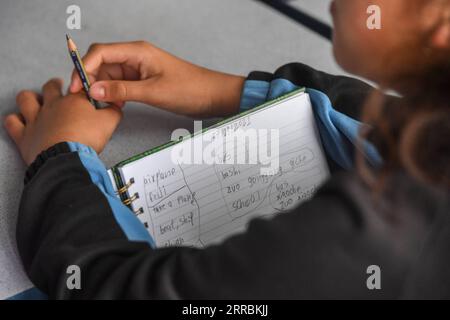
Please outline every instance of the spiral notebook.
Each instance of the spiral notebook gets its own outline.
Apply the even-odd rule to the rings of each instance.
[[[234,234],[244,231],[250,220],[256,217],[270,217],[293,208],[311,197],[319,186],[329,177],[329,170],[323,150],[308,94],[301,89],[226,120],[200,132],[150,150],[119,163],[108,171],[119,198],[135,213],[151,235],[158,247],[171,246],[189,246],[202,247],[219,242]]]

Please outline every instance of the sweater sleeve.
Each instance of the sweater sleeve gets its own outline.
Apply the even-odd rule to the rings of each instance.
[[[184,247],[154,248],[151,239],[136,217],[110,193],[111,186],[104,167],[93,150],[82,145],[64,142],[44,152],[29,169],[21,202],[17,230],[18,248],[27,273],[35,285],[51,298],[62,299],[244,299],[348,298],[352,297],[367,298],[394,297],[398,289],[396,281],[386,281],[382,292],[369,291],[366,287],[366,267],[377,262],[384,267],[384,279],[396,278],[402,271],[399,265],[392,263],[384,238],[371,238],[363,231],[368,229],[360,211],[341,186],[329,186],[320,191],[315,198],[291,212],[280,214],[271,220],[256,219],[251,222],[247,231],[220,244],[201,249]],[[76,265],[81,272],[81,289],[70,289],[67,285],[68,267]]]
[[[278,96],[290,86],[303,87],[316,90],[322,92],[330,99],[331,103],[337,111],[346,115],[354,119],[360,119],[361,111],[366,100],[373,87],[362,81],[351,77],[332,75],[315,69],[301,63],[289,63],[279,68],[273,73],[258,71],[251,72],[247,79],[249,87],[257,88],[257,92],[254,97],[248,96],[244,98],[241,105],[244,109],[248,108],[253,104],[272,99]]]
[[[309,95],[320,135],[331,171],[350,170],[354,168],[355,151],[360,142],[359,133],[365,125],[357,120],[362,107],[371,87],[361,81],[343,76],[334,76],[318,71],[299,63],[293,63],[280,68],[273,74],[262,72],[251,72],[245,82],[241,98],[240,111],[247,111],[267,101],[280,97],[301,87],[305,87],[306,91]],[[375,146],[368,141],[364,141],[361,150],[370,164],[376,167],[382,165],[382,160]]]

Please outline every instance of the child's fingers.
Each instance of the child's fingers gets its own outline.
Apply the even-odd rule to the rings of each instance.
[[[62,92],[63,80],[61,79],[56,78],[50,80],[44,85],[42,89],[43,91],[43,97],[44,103],[50,101],[54,100],[54,99],[62,96]]]
[[[98,75],[103,68],[111,77],[111,79],[120,80],[140,80],[139,64],[143,57],[143,42],[131,42],[129,43],[96,44],[91,45],[87,53],[82,59],[86,70],[92,83],[91,76],[94,76],[99,79],[104,80]],[[69,90],[72,94],[82,90],[83,86],[77,71],[74,69],[72,73]]]
[[[120,108],[123,108],[125,104],[125,102],[121,101],[117,101],[113,102],[114,105]]]
[[[126,65],[120,65],[123,75],[123,80],[127,80],[131,81],[132,80],[136,81],[141,80],[141,75],[139,71],[133,68]]]
[[[8,134],[12,139],[15,143],[17,145],[19,144],[22,138],[25,126],[20,117],[18,114],[11,114],[7,116],[6,116],[4,120],[4,126]]]
[[[83,85],[81,81],[77,71],[75,69],[72,73],[71,78],[71,82],[69,88],[69,92],[72,93],[76,93],[80,92],[83,88]],[[95,75],[91,74],[88,73],[87,75],[89,80],[91,84],[95,82],[97,77]]]
[[[120,65],[116,64],[110,64],[106,65],[102,65],[99,69],[98,73],[97,80],[123,80],[124,78],[124,74]]]
[[[146,102],[146,90],[144,81],[122,81],[115,80],[111,81],[99,81],[93,84],[90,89],[89,94],[95,99],[101,101],[109,102],[120,101],[133,101]]]
[[[83,86],[82,85],[80,78],[77,71],[74,69],[72,72],[71,79],[71,83],[69,87],[69,92],[72,93],[76,93],[81,90]]]
[[[40,98],[38,94],[32,91],[24,90],[19,93],[16,97],[16,102],[19,107],[20,111],[26,122],[30,122],[34,120],[39,112],[40,104],[39,100]]]
[[[98,72],[95,76],[90,77],[91,85],[96,81],[113,80],[125,80],[129,81],[134,79],[135,81],[140,80],[139,72],[127,66],[118,64],[104,64],[99,68]]]
[[[123,67],[118,64],[106,64],[101,66],[98,70],[97,74],[92,74],[88,73],[88,77],[91,84],[99,80],[135,80],[139,79],[139,75],[137,71],[135,71],[129,67]],[[75,69],[71,76],[71,83],[69,87],[69,93],[76,93],[82,90],[83,88],[80,78]]]
[[[98,75],[98,79],[103,81],[106,80],[119,80],[123,79],[123,73],[122,68],[118,65],[105,65],[101,67]],[[112,101],[112,103],[120,108],[121,108],[126,104],[122,101]]]
[[[140,42],[133,42],[131,43],[96,44],[91,45],[87,53],[83,58],[84,65],[87,72],[93,74],[97,74],[101,66],[105,64],[123,64],[136,70],[138,70],[139,64],[142,59],[143,53],[141,47],[138,47],[143,44]]]
[[[139,72],[132,68],[128,66],[119,64],[103,64],[99,69],[97,76],[97,80],[125,80],[129,81],[134,80],[134,81],[141,80]]]

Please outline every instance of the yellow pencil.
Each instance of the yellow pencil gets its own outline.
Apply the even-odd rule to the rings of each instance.
[[[92,104],[97,108],[100,108],[100,104],[89,95],[90,83],[86,72],[83,63],[76,46],[74,42],[69,35],[66,34],[67,44],[69,52],[75,67],[81,80],[84,90],[86,93],[87,97],[91,103]]]

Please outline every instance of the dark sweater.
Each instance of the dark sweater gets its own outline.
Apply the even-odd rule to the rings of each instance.
[[[206,249],[178,248],[151,249],[146,243],[128,240],[112,213],[112,208],[104,194],[91,178],[89,170],[81,160],[79,152],[70,149],[67,143],[61,143],[42,153],[28,170],[19,213],[17,236],[19,251],[26,270],[34,284],[51,298],[84,298],[188,299],[193,298],[257,299],[374,298],[450,298],[450,276],[446,275],[450,264],[450,207],[448,193],[425,186],[400,172],[393,174],[388,181],[384,193],[378,196],[367,188],[356,174],[335,171],[332,177],[317,193],[314,198],[288,213],[281,214],[270,220],[254,219],[246,232]],[[320,90],[328,95],[337,109],[356,118],[370,87],[354,79],[329,75],[300,64],[291,64],[281,68],[273,74],[252,72],[250,79],[263,79],[285,78],[298,85]],[[68,290],[66,284],[67,275],[66,270],[69,265],[77,265],[81,268],[82,290]],[[369,276],[366,269],[374,264],[381,269],[381,290],[369,290],[366,283]]]

